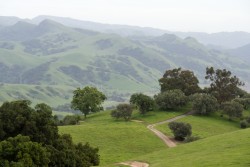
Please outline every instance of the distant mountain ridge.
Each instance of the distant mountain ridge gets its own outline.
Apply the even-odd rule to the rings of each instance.
[[[242,61],[236,57],[228,55],[224,52],[207,48],[207,47],[191,37],[183,39],[173,34],[164,34],[160,36],[135,36],[125,37],[115,34],[104,33],[83,29],[68,27],[54,21],[46,19],[38,24],[34,24],[20,21],[10,26],[5,26],[0,29],[0,91],[1,89],[0,101],[4,101],[12,99],[31,99],[38,102],[46,102],[54,107],[64,104],[69,104],[72,92],[75,88],[90,85],[95,86],[102,90],[108,97],[109,101],[107,105],[111,105],[114,102],[122,102],[126,101],[131,93],[138,92],[144,92],[150,94],[154,94],[159,91],[158,80],[167,69],[179,67],[192,70],[198,77],[202,84],[208,84],[204,81],[205,69],[208,65],[217,68],[226,68],[230,70],[248,84],[249,84],[250,67],[249,63]]]
[[[218,48],[231,49],[235,48],[240,47],[249,43],[250,43],[250,33],[244,32],[227,32],[211,33],[211,34],[199,32],[172,32],[155,28],[145,27],[134,26],[105,24],[88,21],[85,21],[69,18],[52,16],[42,15],[36,17],[31,20],[24,19],[24,21],[33,23],[34,24],[38,24],[44,20],[49,19],[70,27],[77,28],[86,29],[100,32],[105,33],[112,33],[117,34],[123,36],[158,36],[162,35],[166,33],[170,34],[174,34],[182,38],[185,38],[189,36],[196,38],[197,40],[205,45],[212,45]],[[15,17],[5,17],[1,16],[0,19],[0,25],[13,25],[15,22],[23,20]],[[2,20],[2,24],[1,23]]]

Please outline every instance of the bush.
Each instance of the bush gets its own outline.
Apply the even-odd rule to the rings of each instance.
[[[195,141],[200,139],[200,137],[196,136],[187,136],[185,140],[186,143]]]
[[[244,106],[242,107],[247,110],[250,106],[250,98],[237,98],[232,101],[234,101],[239,103]]]
[[[140,114],[144,115],[145,114],[151,110],[153,110],[153,109],[155,105],[154,100],[150,97],[141,93],[136,93],[132,95],[131,95],[130,99],[130,103],[136,106],[139,110]]]
[[[156,104],[160,107],[160,109],[166,110],[171,109],[175,109],[179,107],[181,107],[187,104],[188,99],[187,98],[183,92],[180,90],[177,89],[173,90],[169,90],[159,94],[156,96],[155,97]]]
[[[241,120],[243,121],[240,121],[240,126],[242,129],[247,128],[248,124],[249,123],[245,120]]]
[[[80,115],[67,115],[67,117],[66,115],[62,121],[60,121],[60,125],[75,125],[79,124],[79,122],[81,119]]]
[[[206,115],[217,110],[218,108],[218,104],[217,99],[213,96],[208,94],[200,93],[201,94],[197,94],[193,95],[191,99],[192,99],[193,103],[193,111],[195,111],[195,113],[203,115]]]
[[[176,140],[178,140],[183,141],[186,137],[191,136],[192,132],[192,128],[190,124],[181,122],[170,122],[168,125],[169,129],[170,128],[174,135]]]
[[[243,107],[240,103],[233,101],[229,102],[227,102],[223,103],[223,113],[229,116],[229,120],[231,120],[233,118],[238,118],[242,117]]]
[[[131,120],[129,119],[131,118],[133,109],[131,105],[129,104],[120,104],[118,106],[117,104],[116,110],[114,110],[111,112],[111,116],[117,119],[122,118],[124,118],[125,121]]]

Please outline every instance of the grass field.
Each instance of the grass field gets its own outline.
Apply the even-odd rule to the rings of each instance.
[[[116,121],[110,117],[110,112],[105,112],[99,113],[89,116],[84,123],[83,121],[80,126],[65,126],[59,127],[60,133],[68,133],[72,135],[74,142],[89,142],[91,146],[97,147],[101,150],[99,152],[101,156],[101,165],[124,161],[153,151],[156,151],[167,148],[161,140],[159,139],[145,127],[145,125],[141,123],[133,122]]]
[[[217,143],[209,143],[218,140],[220,142],[221,149],[225,147],[230,149],[229,145],[236,141],[237,141],[236,137],[232,136],[232,140],[224,142],[223,135],[219,135],[225,133],[225,136],[233,131],[239,131],[239,122],[229,121],[225,118],[219,117],[218,115],[204,116],[190,116],[180,119],[179,121],[187,122],[191,124],[193,128],[193,134],[202,138],[206,138],[187,144],[182,144],[175,148],[170,149],[150,131],[146,127],[146,125],[166,120],[191,110],[191,106],[189,105],[177,111],[153,111],[148,113],[144,116],[140,116],[138,112],[134,112],[132,119],[144,121],[142,122],[125,122],[122,120],[115,120],[110,117],[110,111],[107,111],[89,115],[88,118],[79,125],[71,126],[63,126],[59,127],[60,133],[70,133],[74,142],[89,142],[91,146],[98,147],[101,159],[101,166],[105,166],[107,167],[114,166],[115,163],[131,160],[141,160],[150,163],[150,167],[153,166],[165,167],[164,163],[172,163],[175,161],[168,160],[174,157],[176,162],[176,166],[182,166],[185,162],[181,160],[183,155],[186,162],[188,158],[192,159],[195,165],[199,166],[199,163],[208,161],[208,164],[213,164],[210,159],[206,159],[206,154],[212,158],[214,158],[213,152],[220,151],[224,151],[217,149]],[[168,135],[172,134],[166,124],[156,126],[155,127]],[[200,149],[204,149],[201,155],[199,156]],[[227,156],[229,153],[223,152],[223,156]],[[240,149],[234,148],[233,149],[240,153]],[[222,161],[227,160],[227,157],[223,157]],[[239,139],[244,143],[246,139]],[[209,151],[209,149],[213,147],[214,151]],[[191,162],[186,164],[192,167]],[[186,156],[190,154],[195,154],[192,156]],[[215,162],[219,162],[218,158]]]
[[[177,116],[185,113],[191,111],[191,106],[190,104],[186,106],[177,110],[160,111],[151,111],[147,113],[147,114],[143,116],[141,115],[137,112],[134,113],[132,119],[144,121],[147,124],[151,124],[166,120]]]
[[[225,118],[222,118],[215,114],[214,115],[208,116],[195,116],[191,115],[187,117],[186,117],[176,121],[179,122],[185,122],[191,124],[192,128],[192,135],[197,136],[198,136],[201,138],[209,137],[211,136],[234,131],[240,129],[240,126],[238,121],[229,121]],[[173,136],[172,132],[171,131],[168,127],[167,124],[164,124],[156,126],[157,129],[161,131],[165,134],[169,136]]]
[[[211,167],[213,166],[224,167],[228,166],[233,167],[249,167],[250,165],[249,156],[250,158],[250,150],[248,146],[250,145],[250,128],[245,130],[240,130],[220,135],[214,136],[204,139],[199,140],[191,143],[180,145],[177,147],[160,151],[154,152],[150,154],[136,158],[136,160],[141,161],[148,162],[150,165],[150,167],[165,167],[169,166],[174,167]]]

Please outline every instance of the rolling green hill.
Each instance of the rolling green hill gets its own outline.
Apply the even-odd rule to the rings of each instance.
[[[229,133],[223,134],[200,140],[188,144],[180,145],[176,148],[163,150],[156,152],[137,158],[136,160],[150,163],[150,167],[161,167],[165,166],[180,167],[184,166],[187,167],[203,167],[220,166],[225,167],[223,166],[240,167],[248,167],[250,164],[249,159],[250,151],[248,146],[250,143],[250,129],[240,130]]]
[[[150,131],[146,127],[147,125],[169,119],[184,113],[190,110],[190,106],[186,106],[179,111],[153,111],[148,113],[144,116],[139,115],[136,111],[133,115],[132,120],[141,120],[125,122],[111,118],[109,111],[89,115],[89,117],[79,125],[71,126],[63,126],[59,127],[60,133],[70,133],[74,142],[88,142],[94,146],[99,147],[100,151],[101,162],[100,166],[120,166],[114,164],[130,160],[146,162],[153,166],[161,167],[172,166],[180,167],[184,165],[187,166],[213,166],[217,164],[220,166],[225,166],[229,165],[234,166],[245,166],[249,165],[248,157],[250,152],[248,148],[250,136],[249,133],[249,129],[245,130],[241,130],[239,126],[239,122],[229,121],[226,119],[216,115],[206,116],[188,116],[177,121],[190,123],[192,125],[194,135],[202,138],[198,140],[190,143],[180,143],[176,148],[169,148],[158,138]],[[161,125],[157,125],[157,130],[158,129],[170,136],[168,128],[166,124]]]
[[[213,66],[217,68],[226,68],[230,70],[248,84],[249,80],[250,66],[246,63],[233,57],[229,57],[223,53],[215,50],[208,49],[193,38],[182,39],[168,33],[158,37],[131,37],[127,38],[112,34],[107,34],[86,30],[67,27],[59,23],[49,20],[44,20],[38,25],[25,22],[18,22],[11,26],[3,27],[0,31],[0,83],[1,101],[22,98],[31,99],[38,102],[48,102],[51,106],[55,107],[61,104],[68,104],[72,96],[72,91],[77,87],[88,85],[96,86],[108,96],[107,106],[120,102],[126,101],[132,92],[143,92],[153,95],[159,91],[158,80],[167,69],[178,67],[193,70],[195,74],[200,78],[202,84],[207,84],[204,81],[205,70],[206,66]],[[50,96],[47,91],[46,87],[50,87]]]

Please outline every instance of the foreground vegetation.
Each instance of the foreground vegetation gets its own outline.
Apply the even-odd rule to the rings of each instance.
[[[162,141],[147,129],[143,123],[130,121],[131,122],[119,121],[115,120],[110,117],[110,111],[103,112],[91,115],[83,122],[81,122],[81,125],[69,126],[65,126],[59,127],[59,133],[70,133],[72,136],[74,142],[80,142],[89,141],[90,145],[99,148],[100,158],[100,165],[106,165],[112,163],[124,161],[141,155],[147,153],[167,148]],[[162,117],[163,115],[167,116],[167,113],[162,113]]]
[[[248,156],[249,158],[250,151],[248,147],[247,147],[250,143],[250,129],[240,130],[233,132],[215,136],[200,140],[188,144],[180,145],[177,147],[171,149],[167,149],[152,153],[135,159],[138,161],[148,162],[150,165],[150,167],[162,167],[164,166],[179,167],[183,166],[188,167],[205,167],[218,166],[243,167],[247,167],[250,165]]]

